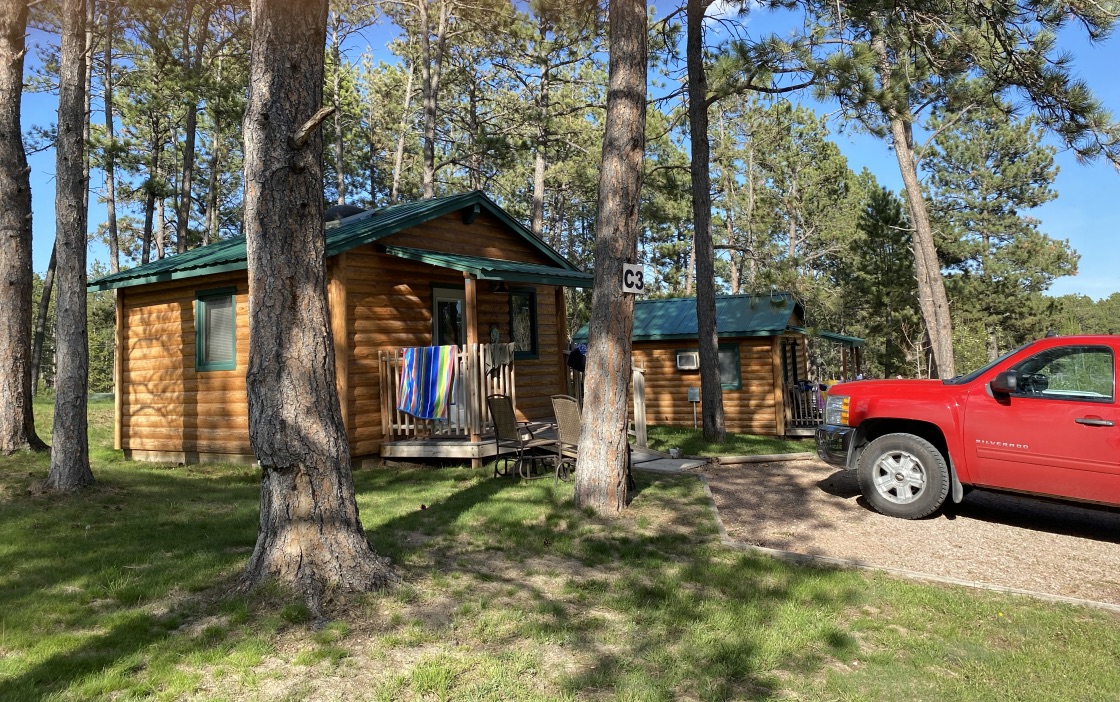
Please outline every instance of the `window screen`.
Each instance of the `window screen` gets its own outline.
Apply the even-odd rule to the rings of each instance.
[[[236,366],[236,345],[235,292],[232,288],[216,291],[206,291],[196,294],[196,370],[233,370]]]
[[[741,389],[740,363],[740,359],[738,346],[720,346],[718,352],[720,373],[721,387],[726,390],[730,389],[737,390]]]
[[[534,359],[538,357],[537,321],[536,310],[536,295],[534,291],[511,291],[510,296],[511,339],[515,344],[515,359]]]

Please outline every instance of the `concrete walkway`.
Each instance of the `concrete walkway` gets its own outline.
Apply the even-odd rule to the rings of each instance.
[[[650,472],[665,473],[680,473],[705,465],[708,461],[701,459],[690,459],[686,458],[674,459],[665,454],[645,448],[635,448],[631,451],[632,469]]]

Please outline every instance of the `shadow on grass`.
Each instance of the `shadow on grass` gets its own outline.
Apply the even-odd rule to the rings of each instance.
[[[776,669],[813,673],[830,658],[850,654],[856,647],[854,640],[820,612],[838,613],[859,600],[858,582],[853,575],[836,571],[799,568],[768,559],[733,553],[718,546],[714,521],[694,476],[638,475],[639,495],[632,508],[639,523],[652,501],[666,508],[650,533],[637,534],[617,521],[594,518],[573,508],[570,484],[523,484],[500,480],[482,481],[424,509],[401,515],[370,530],[370,539],[396,549],[397,557],[408,557],[402,533],[440,534],[445,540],[425,546],[444,552],[435,560],[487,584],[486,592],[516,593],[487,604],[504,612],[516,610],[526,622],[498,636],[489,631],[485,643],[488,649],[521,650],[525,638],[563,650],[579,664],[561,676],[561,691],[576,696],[611,690],[618,699],[697,697],[704,699],[773,698],[780,694]],[[485,557],[455,560],[456,536],[479,536]],[[437,617],[435,638],[462,637],[462,623],[452,631],[452,617]]]
[[[827,575],[729,552],[714,545],[716,530],[707,502],[692,476],[637,475],[636,500],[622,520],[602,520],[573,508],[571,483],[490,479],[488,469],[357,470],[355,481],[368,538],[377,552],[391,557],[406,574],[421,578],[429,560],[517,594],[492,606],[522,612],[525,622],[505,638],[484,641],[487,648],[521,650],[526,640],[559,647],[580,665],[559,674],[559,691],[573,696],[614,689],[621,698],[696,696],[704,699],[767,698],[778,694],[774,669],[816,669],[827,656],[843,654],[854,644],[830,624],[812,621],[804,612],[842,609],[856,597],[850,581],[831,582]],[[284,596],[229,597],[228,588],[249,555],[257,530],[258,474],[254,469],[158,468],[127,465],[99,473],[99,486],[70,498],[17,496],[4,502],[0,530],[7,548],[0,553],[0,592],[5,606],[3,647],[12,654],[0,677],[6,700],[35,700],[60,697],[99,698],[172,686],[181,696],[196,693],[194,679],[227,660],[255,637],[269,637],[288,624],[277,612]],[[454,599],[431,622],[438,628],[462,616]],[[562,570],[554,579],[531,573],[543,559]],[[506,567],[491,570],[471,556],[480,552],[496,557]],[[6,494],[23,479],[0,471]]]

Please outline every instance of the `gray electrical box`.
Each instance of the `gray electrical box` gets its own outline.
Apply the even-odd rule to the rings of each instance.
[[[688,402],[700,402],[700,387],[687,387]]]

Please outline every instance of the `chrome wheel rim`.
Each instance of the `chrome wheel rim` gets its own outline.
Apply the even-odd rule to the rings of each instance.
[[[923,464],[912,454],[905,451],[892,451],[883,455],[876,461],[873,471],[873,483],[879,496],[892,503],[901,505],[911,503],[918,499],[924,491],[927,483],[927,476]]]

